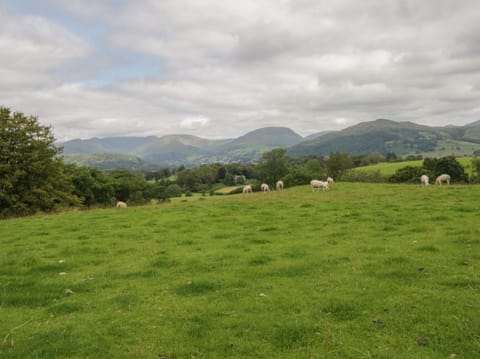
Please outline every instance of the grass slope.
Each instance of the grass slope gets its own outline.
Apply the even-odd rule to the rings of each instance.
[[[404,185],[338,183],[328,192],[312,193],[307,186],[288,189],[280,193],[222,196],[146,207],[94,210],[0,221],[0,315],[0,358],[369,358],[447,358],[454,353],[460,358],[477,358],[480,351],[480,270],[480,229],[478,225],[479,188],[475,186],[432,186],[428,188]],[[74,295],[65,295],[65,289],[71,289]]]
[[[399,169],[404,167],[409,166],[421,167],[423,164],[423,160],[417,160],[413,161],[408,161],[384,163],[380,163],[373,165],[358,167],[353,170],[368,172],[375,172],[379,171],[381,175],[388,176],[392,175]],[[464,168],[466,173],[470,176],[472,176],[472,157],[461,157],[456,159]]]

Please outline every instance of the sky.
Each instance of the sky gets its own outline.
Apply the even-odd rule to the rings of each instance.
[[[115,136],[159,136],[182,133],[207,138],[233,138],[262,127],[286,126],[303,136],[322,131],[340,129],[362,122],[382,118],[436,126],[461,125],[480,120],[480,2],[476,0],[270,0],[101,0],[91,1],[69,0],[0,0],[0,105],[38,118],[41,123],[52,127],[57,140]]]

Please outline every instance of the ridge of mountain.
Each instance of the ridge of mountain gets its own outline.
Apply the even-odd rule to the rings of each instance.
[[[213,140],[183,134],[142,137],[118,137],[96,138],[84,140],[77,139],[61,143],[64,155],[81,154],[100,154],[113,153],[134,156],[150,164],[169,167],[182,165],[191,166],[207,163],[255,162],[259,160],[264,152],[276,148],[285,148],[289,156],[298,157],[309,155],[327,156],[332,152],[344,152],[354,156],[376,152],[385,154],[391,152],[398,155],[419,154],[430,156],[453,154],[460,155],[471,155],[480,153],[480,120],[463,126],[434,127],[408,122],[398,122],[386,119],[378,119],[373,121],[359,123],[339,131],[323,131],[303,138],[288,127],[267,127],[254,130],[236,138]]]

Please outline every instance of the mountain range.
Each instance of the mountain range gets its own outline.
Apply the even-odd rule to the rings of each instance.
[[[144,169],[163,167],[192,166],[207,163],[257,162],[264,152],[276,148],[286,148],[288,156],[297,157],[309,155],[327,155],[332,152],[343,152],[353,155],[367,154],[374,152],[385,154],[391,152],[399,155],[420,154],[433,157],[446,155],[467,156],[480,153],[480,120],[463,126],[430,127],[409,122],[399,122],[383,119],[373,121],[363,122],[339,131],[325,131],[304,137],[285,127],[268,127],[257,129],[237,138],[230,139],[212,140],[189,135],[175,135],[140,137],[118,137],[96,138],[83,140],[79,139],[59,143],[63,148],[65,162],[107,169],[117,168]]]

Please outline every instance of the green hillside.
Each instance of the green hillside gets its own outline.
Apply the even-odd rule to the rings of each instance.
[[[385,163],[379,163],[373,165],[358,167],[353,170],[368,172],[380,172],[381,175],[386,176],[390,176],[394,174],[398,169],[408,166],[412,166],[421,167],[423,163],[423,160],[418,160],[414,161],[408,161]],[[466,173],[470,176],[472,176],[472,157],[463,157],[455,159],[464,167]]]
[[[328,192],[312,192],[309,186],[289,188],[282,192],[191,198],[188,202],[176,201],[159,205],[73,212],[0,221],[0,331],[2,335],[0,358],[141,358],[398,358],[476,358],[479,352],[480,314],[480,274],[476,266],[480,258],[480,229],[478,225],[478,207],[480,192],[476,186],[429,186],[336,183]]]
[[[375,121],[361,123],[343,130],[327,134],[309,141],[304,141],[288,149],[288,153],[293,156],[318,155],[318,154],[327,155],[332,152],[345,152],[352,155],[366,154],[376,152],[385,154],[390,152],[402,155],[423,154],[424,156],[439,157],[448,155],[463,156],[470,156],[480,149],[480,141],[475,139],[477,127],[455,127],[451,128],[423,126],[409,122],[398,122],[380,119]],[[468,139],[468,135],[473,138]]]
[[[94,153],[92,154],[74,154],[64,155],[64,161],[68,164],[73,163],[82,166],[97,168],[104,170],[110,170],[122,168],[130,170],[146,170],[159,168],[157,166],[143,160],[138,157],[129,155],[113,153]]]
[[[286,148],[288,156],[297,157],[313,155],[327,156],[333,152],[344,152],[354,156],[376,152],[384,154],[393,153],[401,156],[419,154],[425,157],[440,157],[451,155],[459,157],[470,156],[480,153],[480,126],[476,123],[460,127],[432,127],[420,125],[410,122],[398,122],[381,119],[375,121],[363,122],[340,131],[331,132],[325,131],[303,138],[290,129],[283,127],[268,127],[255,130],[237,138],[231,139],[211,140],[189,135],[168,135],[161,137],[119,137],[69,141],[61,144],[64,148],[64,154],[120,153],[138,157],[147,162],[162,166],[176,167],[181,165],[196,166],[205,163],[257,162],[263,153],[274,148]]]
[[[281,127],[267,127],[250,132],[236,139],[229,139],[211,140],[189,135],[168,135],[161,137],[147,137],[143,138],[133,137],[119,137],[83,140],[73,140],[58,144],[64,146],[64,155],[80,154],[119,153],[139,157],[146,162],[162,166],[176,167],[181,165],[194,166],[204,163],[252,162],[258,160],[264,152],[276,148],[285,148],[300,142],[303,138],[290,129]],[[100,162],[90,161],[99,168],[104,167]]]

